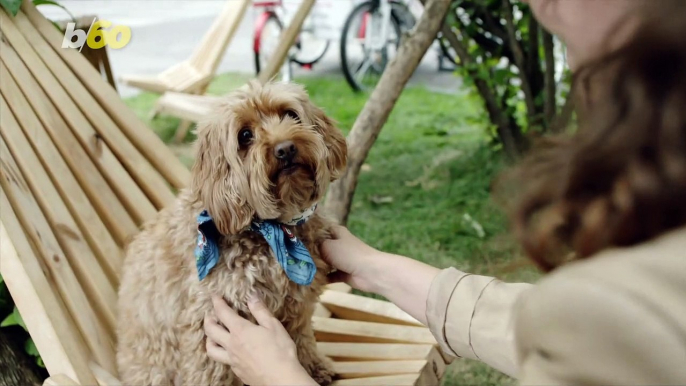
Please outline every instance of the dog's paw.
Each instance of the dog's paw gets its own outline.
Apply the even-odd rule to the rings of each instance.
[[[331,384],[335,375],[335,374],[331,367],[327,362],[323,361],[313,363],[306,368],[309,374],[319,385],[323,386],[327,386]]]

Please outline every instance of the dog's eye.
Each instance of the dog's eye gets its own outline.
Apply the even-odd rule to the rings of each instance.
[[[249,145],[252,141],[253,137],[253,132],[248,128],[242,128],[238,135],[238,139],[239,143],[241,146],[245,146]]]
[[[298,114],[294,111],[289,109],[290,110],[285,110],[283,116],[284,114],[284,118],[287,117],[291,118],[292,119],[297,122],[300,122],[300,119]]]

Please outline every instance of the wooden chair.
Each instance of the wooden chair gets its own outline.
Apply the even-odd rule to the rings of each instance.
[[[182,188],[189,179],[189,173],[152,131],[148,130],[124,104],[113,89],[77,50],[60,48],[62,37],[57,29],[37,11],[30,0],[26,0],[14,19],[0,10],[0,271],[50,374],[45,385],[118,385],[115,361],[116,296],[124,247],[143,222],[154,217],[159,210],[174,201],[174,191]],[[320,350],[334,361],[338,385],[435,385],[447,364],[428,329],[390,303],[351,294],[348,285],[331,285],[322,296],[313,320]]]
[[[194,94],[203,94],[215,74],[227,47],[233,38],[252,0],[227,0],[222,11],[203,38],[199,46],[189,59],[173,66],[159,74],[153,76],[139,75],[126,75],[121,77],[121,81],[127,85],[149,91],[160,93],[171,91]]]
[[[192,124],[204,116],[213,102],[213,97],[200,95],[187,95],[188,93],[168,92],[156,102],[152,115],[161,114],[167,114],[183,119],[174,136],[174,141],[180,143],[185,137]],[[315,0],[302,0],[295,14],[286,29],[282,32],[276,49],[266,66],[258,75],[258,79],[264,83],[274,78],[280,70],[285,70],[290,78],[290,66],[286,70],[282,68],[287,59],[290,49],[295,42],[305,20],[314,6]]]

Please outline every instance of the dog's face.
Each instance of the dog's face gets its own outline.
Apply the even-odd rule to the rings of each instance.
[[[253,218],[288,221],[321,199],[331,181],[335,180],[344,170],[348,153],[344,137],[322,110],[311,103],[303,88],[295,84],[279,83],[258,84],[251,83],[229,95],[219,103],[213,115],[198,125],[197,158],[192,170],[193,177],[192,188],[212,217],[220,232],[234,235],[250,224]]]

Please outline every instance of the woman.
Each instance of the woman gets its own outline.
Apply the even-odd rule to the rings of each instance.
[[[357,289],[381,294],[428,326],[445,352],[458,356],[478,359],[526,384],[675,384],[686,385],[686,42],[686,2],[679,0],[529,0],[538,20],[567,43],[570,65],[575,72],[580,127],[572,138],[554,140],[537,150],[514,172],[521,193],[512,215],[514,230],[524,250],[548,275],[536,285],[503,283],[493,278],[467,274],[451,268],[442,271],[409,258],[376,251],[341,227],[335,239],[323,244],[323,253],[342,279]],[[294,346],[286,333],[257,299],[250,305],[259,326],[238,317],[222,300],[215,302],[218,317],[229,329],[241,325],[241,334],[232,335],[212,320],[206,320],[209,356],[232,366],[247,384],[314,384],[297,362]]]

